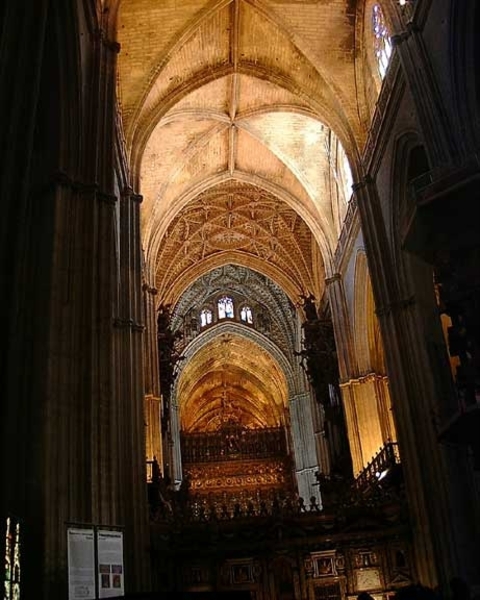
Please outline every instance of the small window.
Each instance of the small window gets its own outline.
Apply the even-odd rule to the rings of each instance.
[[[211,310],[206,308],[201,311],[200,316],[200,322],[202,327],[204,327],[211,324],[213,320],[213,314]]]
[[[249,324],[253,324],[253,316],[251,308],[247,306],[243,306],[240,312],[240,316],[241,320]]]
[[[392,51],[392,46],[389,33],[381,6],[377,3],[375,3],[372,8],[372,27],[374,38],[374,49],[377,62],[377,65],[380,76],[383,80],[385,76],[391,55]]]
[[[218,315],[219,319],[230,318],[234,318],[234,306],[232,298],[228,297],[229,296],[224,296],[218,300]]]

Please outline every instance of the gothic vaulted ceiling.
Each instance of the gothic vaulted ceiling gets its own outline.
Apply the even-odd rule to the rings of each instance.
[[[260,273],[283,289],[292,304],[297,304],[300,294],[313,293],[319,301],[324,291],[324,278],[331,274],[333,255],[349,197],[343,147],[351,158],[355,157],[365,137],[362,103],[359,99],[356,66],[357,1],[349,0],[122,0],[118,17],[118,39],[120,43],[118,92],[134,186],[143,196],[141,227],[147,278],[158,290],[158,302],[175,305],[195,280],[224,265],[234,265]],[[251,414],[252,421],[272,423],[276,418]],[[253,363],[249,365],[252,383],[258,379]],[[259,398],[273,393],[261,391]]]

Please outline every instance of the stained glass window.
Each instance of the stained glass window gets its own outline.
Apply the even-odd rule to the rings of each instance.
[[[20,600],[21,565],[20,564],[21,553],[20,540],[20,524],[13,519],[8,517],[6,521],[5,538],[5,555],[4,560],[5,564],[4,579],[4,600]]]
[[[224,296],[218,300],[218,315],[219,319],[230,318],[234,318],[234,306],[232,298],[228,297],[229,296]]]
[[[201,326],[204,327],[212,323],[213,319],[213,314],[211,310],[206,308],[202,310],[200,314],[200,318]]]
[[[249,324],[253,324],[253,316],[251,308],[247,306],[243,306],[240,312],[240,314],[241,320]]]
[[[383,79],[386,73],[392,51],[392,46],[389,33],[381,6],[377,3],[375,3],[372,8],[372,28],[374,36],[374,47],[378,70],[381,77]]]

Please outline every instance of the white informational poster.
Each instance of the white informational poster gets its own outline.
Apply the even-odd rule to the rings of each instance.
[[[105,598],[124,595],[124,574],[123,551],[123,533],[119,531],[105,530],[99,529],[97,533],[98,576],[99,598]]]
[[[95,538],[94,529],[76,528],[68,528],[67,533],[68,559],[68,572],[69,600],[93,600],[96,598],[95,589]]]

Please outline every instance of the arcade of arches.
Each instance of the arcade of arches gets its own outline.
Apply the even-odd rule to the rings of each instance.
[[[480,250],[477,222],[480,132],[479,87],[474,67],[480,52],[475,32],[480,13],[473,0],[66,0],[60,4],[38,0],[29,8],[8,0],[3,17],[0,65],[2,83],[1,137],[10,152],[0,161],[2,204],[0,270],[5,303],[1,366],[2,519],[9,524],[1,546],[6,558],[5,599],[90,598],[142,592],[242,592],[260,600],[347,600],[366,590],[380,600],[413,583],[440,588],[447,598],[452,577],[460,577],[474,590],[480,587],[480,419]],[[69,534],[97,528],[122,532],[123,567],[79,580]]]

